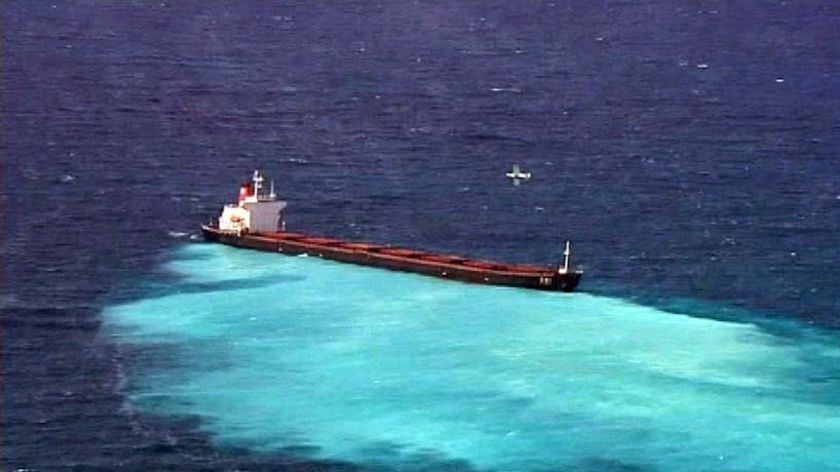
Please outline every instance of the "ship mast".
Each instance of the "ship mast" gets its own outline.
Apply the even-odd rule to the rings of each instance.
[[[260,195],[260,191],[263,187],[262,184],[264,179],[258,170],[255,170],[252,180],[254,185],[254,197],[259,200]]]
[[[563,267],[558,269],[558,273],[564,274],[569,272],[570,264],[570,241],[567,240],[564,252],[564,263]]]

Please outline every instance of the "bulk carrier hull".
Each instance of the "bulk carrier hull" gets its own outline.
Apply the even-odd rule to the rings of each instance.
[[[583,274],[578,271],[559,271],[555,268],[499,263],[375,244],[319,237],[284,231],[251,233],[240,233],[222,230],[214,226],[204,225],[201,229],[206,240],[237,247],[291,255],[304,254],[337,261],[419,274],[458,281],[494,285],[500,285],[542,290],[572,292],[577,286]]]

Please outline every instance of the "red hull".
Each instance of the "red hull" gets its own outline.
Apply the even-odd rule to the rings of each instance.
[[[576,288],[582,276],[581,272],[558,273],[555,269],[535,266],[505,264],[413,250],[380,245],[309,236],[298,233],[280,232],[238,235],[221,231],[213,227],[203,225],[202,230],[206,240],[233,246],[291,255],[306,254],[332,260],[413,273],[467,282],[569,292]]]

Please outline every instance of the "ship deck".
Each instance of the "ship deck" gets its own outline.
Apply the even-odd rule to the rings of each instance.
[[[473,259],[461,256],[429,252],[418,250],[379,244],[315,236],[292,232],[263,232],[249,235],[251,239],[281,242],[294,245],[311,252],[316,252],[320,249],[328,249],[331,253],[338,252],[344,252],[348,254],[365,254],[383,260],[404,261],[436,268],[449,268],[454,270],[471,271],[478,273],[493,273],[517,276],[544,276],[556,274],[556,268],[519,264],[510,264],[478,259]]]
[[[574,291],[582,275],[580,271],[563,271],[555,267],[544,267],[531,265],[502,263],[453,255],[359,241],[351,241],[292,232],[267,232],[239,234],[209,226],[202,226],[203,233],[208,240],[239,247],[291,255],[309,255],[337,261],[407,272],[472,283],[510,286],[546,290]]]

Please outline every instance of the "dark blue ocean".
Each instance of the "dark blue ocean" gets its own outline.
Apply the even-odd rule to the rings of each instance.
[[[840,6],[833,1],[770,1],[340,2],[35,2],[2,2],[2,413],[0,454],[3,471],[110,470],[293,471],[360,470],[567,471],[839,471],[840,461]],[[197,228],[236,196],[237,185],[258,167],[270,175],[288,202],[287,229],[512,262],[556,264],[568,238],[585,275],[578,292],[569,295],[475,286],[352,266],[230,249],[201,242]],[[503,175],[515,164],[532,173],[532,180],[516,187]]]

